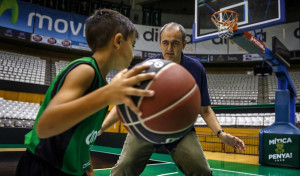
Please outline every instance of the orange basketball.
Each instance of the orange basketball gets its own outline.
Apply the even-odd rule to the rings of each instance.
[[[145,72],[156,72],[156,75],[154,79],[145,81],[136,87],[143,89],[154,90],[156,94],[152,97],[132,97],[134,102],[143,113],[141,117],[136,116],[130,109],[130,108],[124,105],[118,105],[117,107],[120,118],[129,132],[139,138],[146,141],[157,144],[164,144],[173,142],[183,137],[192,128],[200,110],[201,103],[200,92],[198,87],[192,75],[184,68],[180,65],[173,62],[161,59],[153,59],[140,63],[151,65]]]

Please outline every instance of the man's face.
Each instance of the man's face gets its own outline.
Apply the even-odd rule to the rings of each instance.
[[[181,58],[181,54],[186,44],[186,41],[183,42],[182,39],[182,34],[179,30],[179,28],[165,28],[161,34],[160,46],[164,59],[172,61],[177,63],[180,64]]]

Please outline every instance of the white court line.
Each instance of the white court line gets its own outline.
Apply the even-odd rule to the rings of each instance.
[[[268,176],[266,175],[253,174],[244,172],[232,171],[228,170],[218,169],[212,168],[212,170],[216,170],[226,172],[236,173],[241,174],[247,175],[258,176]],[[147,164],[149,165],[153,165],[168,164],[174,164],[175,166],[175,163],[173,162],[168,162],[170,163],[165,163],[151,164]],[[163,175],[159,175],[157,176],[161,176]]]
[[[101,153],[111,154],[116,155],[120,155],[120,154],[108,152],[101,151],[95,150],[89,150],[91,151]]]
[[[112,168],[105,168],[101,169],[93,169],[94,171],[103,170],[110,170]]]
[[[169,173],[158,175],[156,176],[162,176],[169,175],[178,174],[178,172],[172,172],[174,173]]]
[[[164,163],[159,163],[156,165],[160,164],[176,164],[174,162],[170,162],[162,160],[150,159],[152,158],[148,159],[152,161],[162,162]],[[101,153],[111,154],[116,155],[120,155],[120,154],[108,152],[100,151],[96,150],[92,150],[90,151]],[[149,165],[154,165],[156,164],[146,164]]]
[[[164,163],[158,163],[161,164],[174,164],[174,162],[170,162],[166,161],[153,159],[148,159],[152,161],[162,162]],[[120,155],[120,154],[108,152],[100,151],[96,150],[92,150],[90,151],[101,153],[111,154],[116,155]],[[147,164],[150,165],[154,165],[152,164]]]
[[[233,171],[220,169],[216,169],[212,168],[212,170],[215,170],[227,172],[235,173],[247,175],[260,176],[267,176],[265,175],[261,175],[248,173],[242,172]]]
[[[147,166],[149,166],[152,165],[150,166],[156,165],[169,164],[175,164],[171,162],[165,162],[163,163],[159,163],[151,164],[147,164]],[[151,161],[155,161],[157,160],[153,160]]]
[[[216,169],[212,168],[212,170],[214,170],[226,172],[236,173],[245,175],[260,176],[267,176],[265,175],[261,175],[248,173],[242,172],[233,171],[220,169]],[[157,175],[158,176],[162,176],[171,175],[178,174],[178,172],[171,172],[173,173],[169,173]],[[92,169],[96,171],[101,170],[109,170],[112,168],[105,168],[101,169]],[[158,165],[167,164],[171,164],[169,163],[160,163],[158,164],[147,164],[150,165]]]
[[[265,175],[252,174],[250,173],[240,172],[227,170],[219,169],[212,168],[212,170],[224,171],[225,172],[237,173],[246,175],[259,176],[267,176]],[[170,164],[175,164],[174,162],[170,162],[158,160],[151,159],[149,160],[163,162],[165,163],[149,164],[146,165],[155,165]],[[119,155],[119,154],[107,152],[99,151],[92,150],[90,151],[99,152],[106,153],[110,154]],[[170,173],[159,175],[156,176],[172,175],[177,173],[179,172],[173,172],[175,173]],[[107,170],[112,168],[106,168],[104,169],[93,169],[96,170]]]

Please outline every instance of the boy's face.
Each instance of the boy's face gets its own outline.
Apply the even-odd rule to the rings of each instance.
[[[162,31],[161,36],[160,46],[163,56],[164,59],[172,61],[177,63],[180,64],[181,58],[181,54],[183,49],[184,49],[186,42],[187,41],[183,42],[182,39],[182,34],[179,30],[179,28],[167,28]]]
[[[126,42],[124,39],[123,41],[121,46],[122,46],[121,50],[119,51],[122,53],[120,53],[123,57],[122,62],[123,60],[123,64],[119,66],[123,68],[120,69],[128,68],[134,56],[133,51],[134,46],[136,42],[136,38],[135,35],[130,35],[129,37],[128,35]]]

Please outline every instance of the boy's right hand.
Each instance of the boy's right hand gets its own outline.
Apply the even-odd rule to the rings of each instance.
[[[110,98],[111,102],[110,103],[115,105],[120,104],[124,104],[130,108],[133,112],[140,116],[141,116],[141,112],[136,106],[133,101],[132,102],[131,96],[143,96],[150,97],[154,95],[154,91],[152,90],[146,90],[135,88],[132,86],[136,85],[141,82],[149,79],[153,79],[155,77],[155,73],[142,73],[145,69],[149,68],[149,65],[138,65],[140,66],[136,66],[129,70],[125,69],[121,71],[114,77],[109,85],[108,84],[109,89],[108,89],[111,93]]]

